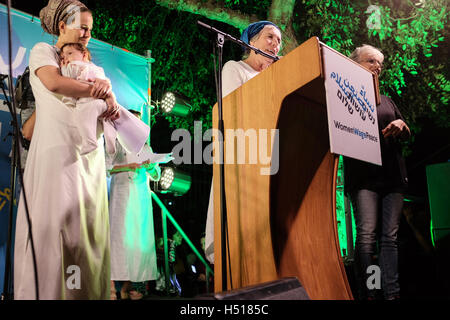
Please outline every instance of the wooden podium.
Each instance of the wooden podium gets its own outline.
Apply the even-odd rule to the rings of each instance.
[[[223,99],[223,116],[225,129],[267,130],[267,136],[260,135],[257,140],[266,139],[269,146],[268,157],[273,149],[272,163],[278,146],[279,171],[272,175],[261,175],[261,168],[267,168],[268,164],[249,164],[249,143],[245,144],[247,164],[225,163],[225,183],[230,259],[232,286],[228,275],[228,288],[222,288],[222,275],[219,164],[215,163],[213,169],[215,244],[215,293],[293,276],[298,278],[311,299],[353,299],[341,257],[337,231],[335,190],[338,157],[330,153],[320,39],[313,37]],[[270,129],[278,129],[279,142],[274,148],[270,146]],[[217,104],[213,110],[213,127],[217,129],[218,113]],[[227,135],[225,134],[225,160],[228,153],[236,150],[227,150]]]

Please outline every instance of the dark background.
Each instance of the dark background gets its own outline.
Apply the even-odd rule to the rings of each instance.
[[[450,133],[448,129],[437,126],[435,122],[428,118],[416,120],[421,126],[421,131],[414,134],[414,140],[409,146],[409,153],[406,159],[409,181],[409,188],[406,197],[409,201],[405,203],[405,213],[402,218],[399,237],[401,281],[403,296],[407,298],[449,298],[448,261],[444,257],[450,255],[448,251],[440,252],[435,250],[431,245],[429,224],[430,218],[427,183],[425,170],[428,165],[450,161]],[[190,191],[182,197],[175,197],[171,195],[159,195],[181,226],[198,248],[198,240],[205,227],[206,216],[212,172],[211,166],[205,165],[183,165],[179,168],[190,174],[192,178],[192,185]],[[170,134],[174,128],[169,119],[160,115],[155,115],[152,130],[152,148],[157,153],[170,152],[175,143],[170,141]],[[39,17],[39,10],[47,4],[48,0],[35,0],[31,1],[11,1],[14,8]],[[155,232],[161,236],[160,213],[156,207],[154,212],[155,222]],[[106,6],[109,1],[83,1],[89,8],[100,7],[103,2]],[[239,51],[228,48],[224,55],[224,62],[229,58],[235,58]],[[138,1],[124,1],[124,9],[132,12]],[[211,22],[215,26],[233,34],[233,29],[227,28],[224,24]],[[159,99],[164,88],[151,88],[156,95],[155,99]],[[209,90],[214,90],[214,81],[211,75],[208,81]],[[209,50],[212,54],[212,45],[207,48],[200,48],[197,50]],[[113,44],[114,39],[100,39]],[[212,73],[212,62],[207,68]],[[176,47],[172,50],[183,50],[183,47]],[[352,275],[349,271],[349,279],[352,284]],[[174,233],[172,227],[168,235]],[[346,267],[351,271],[351,264]],[[162,72],[155,69],[155,73]],[[198,36],[205,38],[204,34]],[[181,61],[179,63],[191,63]],[[158,56],[153,57],[158,60]]]

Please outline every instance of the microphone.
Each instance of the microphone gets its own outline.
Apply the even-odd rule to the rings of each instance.
[[[256,53],[276,61],[280,60],[278,56],[274,56],[263,51],[251,45],[246,43],[239,39],[237,39],[230,35],[211,26],[200,21],[197,21],[197,24],[203,27],[212,32],[214,32],[218,33],[222,35],[229,40],[238,44],[243,47],[245,47],[249,49],[254,51]]]
[[[214,31],[213,28],[214,30],[214,28],[206,24],[201,21],[198,20],[197,23],[202,26],[209,30]]]

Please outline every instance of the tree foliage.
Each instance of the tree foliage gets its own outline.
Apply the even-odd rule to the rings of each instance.
[[[193,0],[179,1],[169,0],[128,2],[124,7],[122,0],[104,1],[84,1],[94,12],[94,37],[143,55],[149,48],[155,61],[152,66],[152,98],[157,101],[167,89],[178,91],[191,99],[193,111],[188,118],[168,118],[172,126],[192,129],[194,120],[202,120],[204,129],[211,127],[211,109],[216,101],[213,54],[213,38],[197,26],[198,19],[239,38],[241,27],[238,23],[228,23],[217,15],[217,8],[226,12],[231,21],[233,15],[240,18],[239,23],[273,18],[280,19],[285,36],[291,29],[294,39],[287,39],[299,44],[315,35],[324,43],[348,56],[355,47],[365,43],[379,47],[385,55],[385,68],[380,79],[381,92],[393,98],[406,118],[413,132],[420,132],[422,118],[431,119],[438,127],[450,127],[448,105],[450,86],[448,72],[448,4],[446,0],[415,0],[416,2],[395,0],[365,1],[335,0],[297,0],[292,8],[279,8],[287,1],[267,0]],[[233,44],[226,43],[224,50],[224,61],[240,58],[241,51]],[[284,20],[273,13],[284,9],[292,12],[284,15]],[[203,16],[194,14],[201,7]],[[183,5],[183,11],[178,11],[179,5]],[[154,117],[162,116],[156,111]]]
[[[215,84],[213,72],[214,68],[212,52],[213,48],[212,41],[210,34],[203,32],[196,26],[197,20],[201,19],[207,23],[213,23],[204,18],[187,13],[160,7],[145,1],[136,2],[132,7],[122,9],[122,1],[108,1],[109,5],[105,7],[103,2],[88,3],[94,14],[94,21],[93,36],[141,55],[145,55],[147,50],[151,50],[151,54],[155,61],[152,65],[152,100],[156,103],[166,91],[176,91],[190,98],[192,108],[191,112],[187,118],[181,118],[166,116],[172,127],[192,129],[195,120],[202,120],[205,129],[211,126],[211,109],[215,102]],[[236,33],[236,29],[225,24],[218,23],[220,29]],[[152,115],[153,120],[162,117],[159,109],[155,109]],[[227,57],[232,54],[230,50],[226,50]]]
[[[399,1],[391,0],[374,2],[364,1],[300,0],[295,9],[294,28],[300,43],[312,36],[318,36],[323,42],[348,56],[354,48],[365,43],[370,44],[381,49],[385,56],[385,67],[380,78],[381,93],[392,97],[400,109],[414,134],[421,130],[421,122],[423,118],[430,118],[437,126],[449,128],[450,124],[448,105],[450,84],[448,74],[448,44],[443,40],[448,39],[448,1],[422,1],[415,4],[410,1]]]

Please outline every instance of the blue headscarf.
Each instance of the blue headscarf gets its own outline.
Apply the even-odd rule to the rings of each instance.
[[[250,40],[256,35],[267,25],[272,25],[276,27],[281,32],[280,28],[275,24],[269,21],[259,21],[249,25],[243,32],[240,38],[245,43],[249,44]]]

